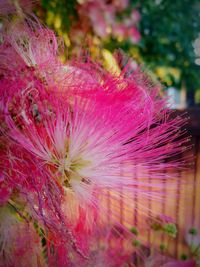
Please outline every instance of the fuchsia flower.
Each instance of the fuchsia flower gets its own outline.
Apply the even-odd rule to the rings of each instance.
[[[3,173],[5,184],[11,189],[10,198],[20,209],[25,209],[29,216],[39,224],[44,231],[49,247],[53,246],[55,257],[59,255],[59,266],[73,266],[74,259],[80,255],[86,259],[90,252],[91,243],[86,241],[105,219],[106,207],[101,206],[100,198],[106,198],[108,191],[112,192],[111,196],[118,206],[121,196],[128,198],[128,193],[139,194],[144,198],[160,199],[163,195],[159,192],[163,180],[170,179],[162,170],[179,168],[183,165],[172,158],[182,152],[182,147],[188,139],[176,140],[180,135],[180,127],[184,121],[180,118],[171,119],[169,110],[165,106],[165,101],[159,95],[160,86],[151,84],[138,70],[133,73],[125,68],[119,76],[112,75],[103,70],[100,66],[89,61],[83,63],[73,62],[63,65],[57,58],[57,43],[54,34],[41,26],[37,20],[27,18],[26,21],[18,21],[8,27],[8,31],[3,33],[4,41],[0,48],[0,134],[5,138],[7,146],[7,152],[0,150],[0,169],[4,169]],[[133,203],[130,199],[130,205],[127,209],[132,212]],[[1,191],[0,199],[5,199],[5,193]],[[154,178],[155,183],[149,184],[150,177]],[[117,212],[113,211],[115,222],[118,216]],[[49,250],[49,262],[55,263],[51,257]],[[140,212],[145,214],[145,207],[141,208]],[[133,177],[137,172],[137,180]],[[128,217],[126,223],[131,223]]]

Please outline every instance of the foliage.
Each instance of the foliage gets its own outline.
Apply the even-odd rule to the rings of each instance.
[[[181,72],[180,82],[185,83],[186,87],[191,90],[196,89],[200,86],[199,73],[200,68],[195,63],[195,53],[192,44],[198,36],[200,27],[200,4],[198,0],[179,0],[175,1],[169,0],[164,1],[160,0],[144,0],[143,2],[137,0],[141,14],[140,30],[142,37],[139,48],[140,53],[144,61],[154,70],[160,66],[170,66],[179,69]],[[171,77],[171,84],[177,84],[173,77]]]
[[[41,7],[44,9],[40,9],[40,15],[44,18],[48,20],[49,27],[50,26],[56,28],[60,27],[64,33],[65,30],[66,31],[68,32],[73,23],[73,22],[77,17],[76,6],[77,2],[74,0],[53,0],[55,1],[47,0],[42,0],[41,3]],[[52,20],[51,22],[51,17],[55,16],[53,15],[57,16],[57,20],[54,24]],[[57,21],[57,26],[56,24]]]
[[[140,34],[137,28],[140,19],[140,15],[137,10],[129,5],[129,1],[119,1],[113,0],[108,2],[104,0],[100,1],[88,0],[69,1],[64,0],[60,1],[57,0],[53,1],[42,0],[40,6],[36,8],[36,13],[47,25],[55,30],[64,40],[65,44],[68,48],[68,54],[79,55],[84,50],[89,50],[89,52],[93,58],[98,58],[98,60],[103,62],[105,67],[111,62],[116,70],[117,63],[110,54],[112,44],[115,44],[118,49],[126,41],[132,46],[140,41]]]

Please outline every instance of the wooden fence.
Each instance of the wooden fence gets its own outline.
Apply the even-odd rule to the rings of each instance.
[[[167,182],[163,182],[163,192],[166,196],[165,201],[155,203],[151,199],[145,200],[141,196],[133,195],[131,199],[134,205],[130,206],[130,196],[123,198],[121,197],[116,200],[120,202],[120,208],[113,216],[114,207],[116,207],[115,202],[112,197],[107,198],[106,203],[108,211],[108,219],[112,222],[112,216],[116,218],[116,213],[118,212],[118,221],[128,227],[134,226],[139,229],[143,224],[143,217],[138,213],[137,208],[140,206],[146,208],[150,215],[163,214],[172,218],[176,222],[178,229],[178,233],[176,237],[170,239],[162,233],[156,233],[156,241],[155,238],[155,231],[153,235],[152,230],[145,229],[142,239],[146,243],[153,243],[157,246],[168,243],[169,249],[169,253],[174,257],[179,257],[183,254],[187,255],[188,251],[185,241],[185,236],[188,229],[194,227],[200,230],[200,109],[193,108],[195,109],[186,110],[190,118],[187,126],[188,130],[192,137],[192,141],[194,145],[191,152],[194,154],[194,166],[190,169],[186,171],[179,171],[178,176],[179,179],[174,179],[174,186],[177,193],[172,196],[170,193],[169,187],[172,185]],[[130,208],[133,210],[130,220]],[[177,113],[181,113],[184,111],[177,111]],[[127,216],[129,216],[129,220],[127,220]]]

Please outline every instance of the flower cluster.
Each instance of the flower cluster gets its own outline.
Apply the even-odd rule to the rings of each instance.
[[[81,3],[78,7],[78,12],[80,17],[82,18],[81,21],[85,21],[84,25],[86,25],[86,18],[89,18],[88,25],[92,25],[94,33],[98,36],[104,38],[110,35],[116,38],[123,39],[130,38],[131,43],[137,43],[140,39],[140,35],[136,27],[136,26],[140,19],[139,13],[134,9],[131,11],[129,16],[121,15],[127,8],[129,4],[129,1],[111,1],[111,3],[107,3],[106,1],[97,1],[90,0],[86,1],[81,1]]]
[[[128,39],[131,44],[135,44],[139,42],[141,37],[138,28],[138,24],[140,20],[140,16],[139,12],[135,9],[131,8],[129,1],[104,1],[84,0],[86,1],[81,1],[77,4],[76,9],[78,16],[78,20],[73,22],[71,26],[70,33],[70,39],[74,45],[78,43],[79,47],[83,45],[83,42],[87,35],[89,45],[93,44],[95,47],[98,42],[98,39],[104,40],[108,40],[110,38],[114,38],[116,41],[121,42]],[[88,33],[92,34],[93,38],[88,38]]]
[[[0,246],[1,266],[82,266],[89,266],[90,260],[94,260],[96,237],[102,240],[106,236],[105,229],[111,227],[106,220],[108,212],[104,201],[109,196],[115,203],[116,208],[112,210],[113,220],[117,225],[118,212],[121,197],[129,201],[128,211],[132,214],[134,203],[130,196],[140,195],[143,199],[161,200],[162,195],[160,190],[163,180],[171,178],[164,171],[182,167],[182,162],[177,161],[176,156],[181,153],[187,138],[177,139],[181,136],[180,127],[184,121],[180,118],[173,118],[160,95],[160,86],[154,84],[138,70],[133,70],[128,66],[123,69],[119,75],[110,74],[99,66],[88,59],[71,61],[64,64],[58,60],[58,44],[54,33],[40,24],[35,16],[27,15],[5,22],[1,34],[0,57],[0,208],[0,217],[4,218],[0,221]],[[99,253],[103,266],[118,266],[103,259],[103,255]],[[138,207],[136,211],[148,216],[145,206]],[[126,224],[131,218],[126,217]],[[108,251],[105,258],[112,253]],[[155,181],[149,184],[150,179]]]

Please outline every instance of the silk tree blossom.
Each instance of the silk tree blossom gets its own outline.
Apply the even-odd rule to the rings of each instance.
[[[119,190],[122,185],[128,190],[134,190],[132,173],[135,166],[134,162],[138,161],[137,165],[143,167],[143,175],[148,172],[154,172],[154,177],[159,178],[163,176],[159,171],[159,167],[158,163],[164,158],[163,149],[169,154],[173,154],[177,152],[181,149],[177,144],[168,146],[165,142],[166,134],[168,139],[173,141],[174,121],[157,125],[158,133],[155,128],[146,130],[149,125],[152,114],[145,120],[145,110],[147,110],[149,105],[149,98],[145,99],[146,95],[141,100],[141,107],[132,107],[129,99],[125,108],[121,99],[122,93],[120,93],[120,98],[115,100],[120,103],[106,103],[109,99],[106,92],[93,94],[93,98],[82,98],[74,96],[74,103],[68,103],[68,99],[61,100],[58,96],[54,96],[52,91],[53,97],[43,96],[45,99],[38,99],[38,102],[43,103],[42,111],[38,110],[41,117],[41,122],[34,123],[34,117],[29,114],[25,110],[21,111],[20,121],[23,131],[19,129],[13,121],[12,116],[6,116],[6,123],[9,130],[9,137],[15,142],[19,144],[27,151],[42,161],[48,174],[54,177],[65,190],[73,189],[80,198],[80,202],[85,201],[91,201],[94,205],[96,197],[93,194],[93,189],[97,188],[102,189],[108,188]],[[121,175],[122,163],[126,164],[126,173],[122,179]],[[133,113],[138,115],[137,120],[130,123]],[[161,171],[164,165],[169,168],[174,164],[162,163]],[[159,148],[151,147],[155,141],[157,136],[156,144]],[[166,133],[166,125],[172,131]],[[6,113],[10,113],[7,107]],[[34,101],[32,106],[37,105]],[[137,142],[131,141],[135,138]],[[48,101],[45,107],[45,100]],[[11,106],[10,102],[7,106]],[[163,132],[163,136],[159,135]],[[117,92],[115,96],[117,99]]]
[[[132,214],[134,205],[133,199],[129,198],[130,194],[141,197],[147,200],[163,201],[162,188],[163,181],[171,179],[164,171],[183,167],[183,162],[176,161],[176,156],[181,153],[187,141],[185,137],[178,140],[184,133],[179,128],[185,121],[180,118],[173,118],[160,95],[160,86],[152,83],[138,70],[124,69],[120,75],[113,75],[105,71],[98,65],[88,60],[82,63],[74,61],[63,65],[57,58],[58,47],[55,36],[37,22],[27,19],[24,23],[20,22],[7,27],[15,30],[13,35],[10,30],[3,33],[4,41],[0,48],[0,69],[1,73],[0,86],[0,133],[6,145],[6,149],[0,149],[0,167],[3,183],[10,188],[8,196],[1,190],[0,200],[4,203],[10,199],[21,209],[25,209],[31,218],[39,223],[45,232],[45,238],[57,253],[62,255],[64,261],[58,266],[70,266],[71,255],[78,254],[86,259],[89,254],[90,243],[87,239],[102,222],[109,211],[101,205],[101,198],[106,198],[110,191],[110,196],[119,209],[121,196],[129,201],[129,206],[125,208]],[[145,216],[149,215],[148,209],[142,204],[136,208]],[[114,221],[118,220],[118,211],[113,209]],[[131,218],[127,217],[126,223],[131,224]],[[153,179],[150,184],[149,179]]]

